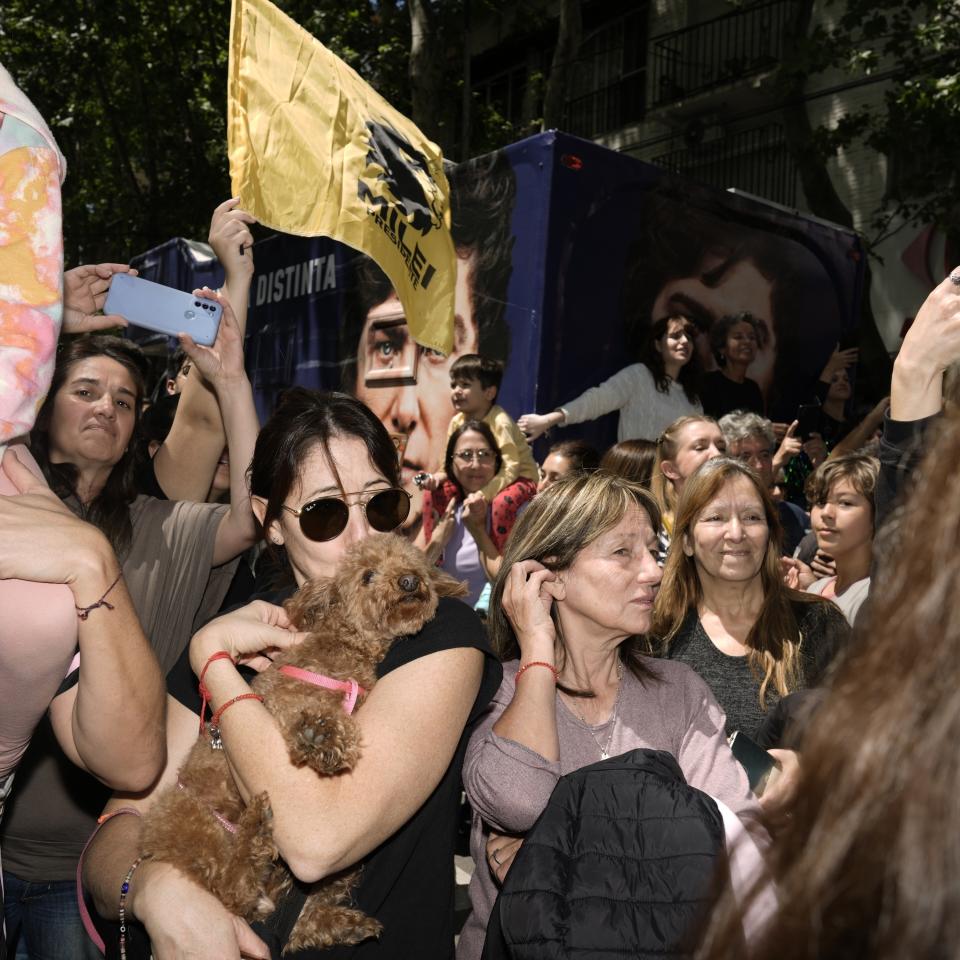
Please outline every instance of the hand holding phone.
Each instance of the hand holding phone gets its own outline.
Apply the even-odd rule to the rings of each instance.
[[[734,756],[741,764],[747,774],[750,787],[758,797],[762,796],[764,791],[775,779],[779,772],[779,768],[776,759],[749,737],[740,731],[735,731],[729,739],[729,745]]]
[[[209,346],[215,342],[223,309],[219,302],[126,274],[117,272],[112,278],[104,307],[105,313],[121,315],[133,324],[171,336],[186,333],[198,344]]]

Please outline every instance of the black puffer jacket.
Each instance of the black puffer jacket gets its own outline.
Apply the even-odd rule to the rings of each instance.
[[[723,821],[712,798],[688,785],[672,754],[639,748],[561,777],[547,806],[528,834],[509,872],[490,919],[482,960],[586,960],[590,958],[656,958],[689,956],[716,890],[714,879],[725,848]]]

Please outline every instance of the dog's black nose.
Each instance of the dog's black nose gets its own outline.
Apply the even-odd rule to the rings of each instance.
[[[410,573],[399,578],[398,582],[401,589],[408,593],[416,592],[420,584],[420,578]]]

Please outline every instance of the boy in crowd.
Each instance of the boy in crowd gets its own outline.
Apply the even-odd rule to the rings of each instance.
[[[456,412],[450,421],[447,434],[448,438],[467,420],[481,420],[489,426],[497,442],[502,460],[501,469],[481,491],[492,509],[493,529],[495,534],[503,516],[513,516],[520,505],[530,500],[536,494],[539,471],[527,441],[511,416],[496,403],[504,368],[502,362],[467,353],[458,358],[450,368],[451,399]],[[445,471],[441,470],[424,480],[422,488],[440,491],[448,480]]]

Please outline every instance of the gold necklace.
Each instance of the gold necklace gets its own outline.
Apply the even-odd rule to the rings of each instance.
[[[584,725],[600,752],[600,760],[607,760],[610,756],[609,752],[616,726],[616,720],[618,715],[622,692],[623,664],[618,659],[617,668],[617,674],[618,686],[617,693],[608,723],[610,724],[610,731],[604,745],[594,734],[592,726],[571,702],[569,707],[575,715]]]

